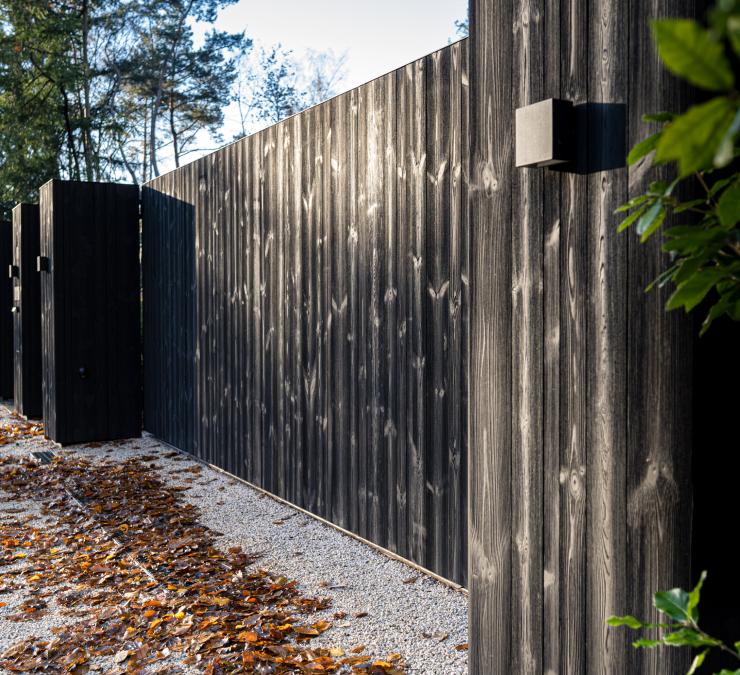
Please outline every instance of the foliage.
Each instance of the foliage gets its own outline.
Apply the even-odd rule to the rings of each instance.
[[[143,178],[159,175],[159,151],[166,147],[171,152],[175,166],[179,166],[182,154],[186,152],[199,132],[207,130],[216,140],[220,140],[219,130],[223,123],[223,109],[231,100],[231,93],[236,76],[236,61],[252,44],[243,34],[209,30],[201,47],[196,47],[192,25],[195,20],[212,24],[221,8],[232,4],[237,0],[157,0],[152,2],[141,2],[136,11],[136,23],[142,27],[141,38],[121,66],[124,85],[128,94],[136,99],[147,112],[142,131],[132,136],[139,141],[143,134],[147,150],[140,156],[140,142],[129,148],[128,163],[134,165],[138,155]]]
[[[633,147],[627,159],[630,166],[645,161],[652,166],[667,165],[675,171],[673,181],[652,181],[647,191],[619,207],[618,212],[628,214],[618,227],[620,231],[634,226],[643,243],[663,227],[663,250],[670,254],[670,263],[648,288],[661,287],[671,282],[675,288],[667,303],[667,310],[683,307],[688,313],[708,297],[710,308],[702,327],[703,334],[717,318],[725,315],[736,321],[740,320],[740,174],[738,170],[740,119],[740,95],[737,89],[736,73],[740,50],[740,0],[721,0],[711,14],[708,29],[689,19],[655,19],[651,25],[659,56],[668,70],[695,86],[712,93],[711,97],[680,114],[668,112],[646,115],[643,120],[659,125],[657,131]],[[677,196],[684,186],[696,198],[684,199]],[[679,222],[664,228],[668,218]]]
[[[198,132],[205,131],[217,137],[223,121],[223,108],[230,102],[237,55],[251,44],[243,35],[212,30],[199,47],[194,44],[193,25],[214,22],[219,9],[236,0],[0,0],[0,200],[5,208],[17,201],[34,199],[37,186],[54,177],[93,180],[115,179],[125,172],[136,183],[158,173],[159,153],[164,150],[178,162]]]
[[[345,77],[347,57],[346,53],[337,54],[331,49],[323,51],[307,50],[299,56],[278,44],[267,48],[261,47],[253,53],[246,54],[239,65],[239,77],[234,98],[238,110],[241,130],[234,138],[240,138],[263,127],[265,123],[272,124],[312,106],[317,105],[338,94]]]
[[[469,18],[465,17],[467,18],[460,20],[455,20],[454,24],[457,33],[460,38],[464,38],[469,36]]]
[[[309,107],[320,104],[336,95],[345,78],[345,71],[347,60],[347,53],[336,54],[333,50],[319,51],[309,49],[301,60],[302,64],[299,70],[299,86],[302,91],[302,99],[305,106]]]
[[[109,170],[104,159],[104,139],[112,123],[110,104],[116,88],[100,58],[101,54],[115,52],[125,37],[121,27],[122,14],[95,0],[75,0],[71,2],[34,0],[3,0],[0,4],[0,140],[0,199],[4,204],[27,197],[39,184],[59,175],[80,179],[95,180]]]
[[[736,642],[733,650],[721,641],[707,634],[699,626],[699,607],[700,595],[707,573],[702,571],[698,584],[690,592],[677,588],[667,591],[659,591],[654,594],[653,604],[658,611],[669,619],[669,623],[646,623],[632,616],[612,616],[606,622],[611,626],[623,626],[633,630],[658,629],[665,631],[660,638],[641,638],[632,643],[635,648],[676,647],[684,646],[701,650],[694,658],[687,675],[693,675],[701,666],[712,649],[727,653],[740,663],[740,642]],[[740,675],[740,669],[732,671],[723,669],[718,675]]]
[[[295,66],[290,56],[291,52],[283,50],[280,44],[268,50],[261,50],[260,61],[262,76],[259,87],[255,92],[255,106],[258,118],[271,123],[276,123],[282,119],[298,112],[305,107],[295,81],[296,71]]]

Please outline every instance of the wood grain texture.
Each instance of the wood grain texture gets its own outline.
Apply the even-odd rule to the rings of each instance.
[[[45,429],[49,438],[62,444],[136,437],[141,433],[141,347],[139,233],[139,191],[136,186],[105,183],[82,183],[53,180],[43,186],[40,193],[41,238],[39,253],[49,259],[49,270],[41,273],[44,417]]]
[[[586,357],[587,424],[586,491],[586,556],[587,572],[585,621],[589,637],[585,668],[587,673],[626,672],[627,636],[606,626],[605,618],[619,612],[623,598],[627,571],[625,566],[626,502],[625,480],[626,456],[637,448],[627,448],[626,427],[627,392],[626,345],[636,337],[627,333],[627,306],[625,289],[629,273],[627,265],[628,238],[617,234],[614,210],[627,199],[626,169],[597,170],[616,152],[624,154],[624,126],[614,129],[608,114],[590,114],[588,121],[588,162],[597,165],[588,175],[587,225],[589,232],[589,249],[586,315],[588,334]],[[626,29],[626,14],[623,7],[611,0],[598,0],[589,4],[588,105],[599,112],[599,105],[624,101],[629,73],[629,49],[622,36]],[[639,415],[651,414],[646,410],[639,410]]]
[[[12,247],[13,233],[11,221],[0,221],[0,399],[13,399],[14,386],[13,323],[11,311],[13,296],[13,289],[11,280],[8,275],[8,269],[13,260]]]
[[[542,600],[544,572],[542,565],[543,533],[542,527],[543,505],[542,482],[543,458],[543,362],[544,340],[543,291],[543,172],[531,169],[515,172],[512,187],[512,297],[511,334],[512,376],[511,411],[512,419],[511,463],[512,488],[512,615],[517,617],[512,626],[512,669],[517,672],[542,672]],[[543,37],[544,3],[539,0],[521,0],[515,4],[513,100],[516,106],[524,106],[542,99],[544,70],[544,42]]]
[[[38,204],[18,204],[12,211],[13,235],[12,245],[13,257],[13,308],[14,404],[17,412],[27,418],[41,418],[43,413],[42,390],[42,372],[40,276],[36,268],[40,237]]]
[[[654,238],[643,246],[631,236],[626,256],[629,273],[626,292],[629,332],[626,365],[629,376],[625,384],[627,400],[626,461],[627,520],[625,565],[628,571],[623,610],[658,621],[659,615],[652,605],[652,593],[657,589],[693,586],[701,569],[691,569],[692,503],[691,455],[692,451],[692,393],[693,388],[692,339],[697,329],[683,313],[663,311],[671,288],[645,294],[644,289],[666,265],[667,257],[660,249],[660,239]],[[683,85],[663,68],[650,44],[649,16],[700,16],[710,3],[700,0],[652,0],[632,6],[626,21],[636,48],[635,63],[626,86],[628,92],[627,139],[630,146],[655,130],[640,117],[654,110],[682,110],[696,101],[696,92]],[[687,671],[691,657],[683,650],[670,650],[669,654],[635,653],[631,649],[625,661],[625,669],[650,673]],[[673,178],[665,169],[648,172],[643,162],[628,169],[627,197],[642,193],[651,180]],[[685,192],[679,198],[693,197]]]
[[[512,92],[514,8],[510,2],[494,3],[489,0],[472,0],[471,5],[470,61],[471,65],[470,96],[471,103],[470,246],[470,425],[468,486],[469,492],[469,623],[473,627],[469,663],[473,673],[501,673],[510,671],[512,660],[511,627],[518,618],[512,615],[512,467],[511,458],[512,420],[511,414],[512,374],[511,349],[512,295],[513,159]]]
[[[680,109],[689,102],[687,92],[659,67],[647,26],[649,16],[697,15],[692,0],[657,0],[646,5],[609,0],[511,0],[503,3],[475,0],[471,8],[471,226],[470,509],[471,673],[566,673],[681,672],[685,655],[632,650],[625,633],[604,626],[609,614],[649,615],[653,590],[688,583],[691,509],[690,470],[690,344],[688,326],[662,309],[666,297],[642,294],[663,263],[658,243],[641,247],[633,237],[617,235],[614,209],[646,185],[646,167],[624,168],[625,149],[648,133],[639,116],[650,110]],[[564,170],[514,169],[511,151],[514,140],[511,121],[516,107],[553,96],[576,103],[577,158]]]
[[[543,332],[543,478],[542,485],[543,521],[542,544],[543,548],[542,635],[542,673],[568,672],[560,666],[564,638],[560,631],[561,588],[564,584],[561,575],[561,524],[562,520],[560,439],[562,426],[560,386],[563,367],[561,363],[561,286],[564,276],[561,263],[564,214],[561,201],[562,179],[560,172],[548,171],[543,174]],[[565,13],[559,0],[545,0],[543,17],[544,27],[542,31],[545,67],[543,81],[544,91],[561,97],[562,47],[560,31],[547,29],[548,26],[559,26]]]
[[[466,374],[468,354],[467,207],[467,44],[464,40],[152,181],[143,187],[146,397],[146,428],[153,434],[462,584],[466,578]],[[184,316],[192,317],[185,330],[176,325]]]

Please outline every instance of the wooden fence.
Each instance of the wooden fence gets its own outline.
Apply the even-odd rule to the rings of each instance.
[[[691,560],[691,328],[680,314],[664,312],[668,288],[647,295],[643,291],[665,262],[658,237],[641,246],[633,233],[618,234],[615,209],[656,177],[643,162],[627,169],[624,160],[627,148],[651,132],[641,115],[660,110],[681,110],[691,102],[690,92],[660,65],[650,36],[649,17],[697,15],[694,0],[658,0],[643,3],[620,0],[474,0],[471,4],[471,302],[470,577],[471,673],[685,673],[687,650],[634,650],[627,630],[610,629],[604,622],[611,613],[659,618],[650,601],[654,590],[689,585]],[[514,109],[552,96],[576,103],[578,159],[567,171],[514,168]]]
[[[467,511],[466,500],[468,326],[469,320],[468,278],[467,149],[468,130],[467,41],[459,42],[148,183],[142,190],[143,222],[145,428],[156,436],[454,581],[466,582]]]
[[[35,204],[19,204],[12,210],[13,238],[13,263],[12,270],[13,306],[14,397],[15,410],[25,418],[40,418],[43,413],[42,388],[41,301],[40,276],[37,270],[37,260],[40,250],[40,229],[39,206]]]
[[[12,305],[12,284],[8,272],[12,259],[12,223],[8,221],[0,221],[0,399],[13,399],[13,329],[11,309]]]
[[[52,180],[41,186],[39,199],[40,229],[42,368],[42,392],[45,433],[52,440],[64,444],[135,437],[141,434],[142,405],[139,237],[139,188],[133,185]]]

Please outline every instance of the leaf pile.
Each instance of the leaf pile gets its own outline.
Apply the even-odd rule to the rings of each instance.
[[[0,425],[0,446],[10,444],[22,439],[40,436],[44,435],[43,423],[37,422],[31,422],[23,420],[17,413],[12,413],[13,423]]]
[[[33,619],[44,613],[49,595],[79,621],[53,630],[56,635],[50,642],[33,638],[11,647],[0,658],[0,666],[12,672],[87,672],[92,660],[106,656],[116,664],[108,673],[171,672],[180,672],[171,664],[174,659],[208,673],[321,673],[352,672],[396,674],[404,671],[400,654],[392,654],[387,661],[373,661],[369,656],[336,648],[312,648],[309,641],[332,626],[314,615],[330,605],[327,599],[302,596],[293,581],[252,566],[256,558],[236,547],[224,552],[216,548],[214,533],[197,522],[198,509],[179,497],[184,488],[165,485],[139,458],[119,463],[94,461],[70,455],[46,465],[8,457],[0,458],[0,488],[20,498],[42,501],[44,515],[53,517],[53,525],[33,529],[22,519],[0,521],[0,591],[26,585],[30,596],[13,619]],[[3,569],[20,561],[24,563],[22,571]],[[75,506],[74,499],[83,503],[84,510]]]

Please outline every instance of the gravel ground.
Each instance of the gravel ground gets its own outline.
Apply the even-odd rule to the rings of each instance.
[[[71,446],[60,449],[42,438],[27,439],[0,448],[0,453],[27,454],[33,450],[50,449],[63,455],[67,453],[117,460],[133,457],[161,455],[148,463],[171,483],[189,487],[181,496],[201,509],[200,522],[222,535],[218,543],[225,548],[236,545],[263,554],[256,565],[297,580],[304,595],[330,596],[333,604],[324,617],[333,621],[333,627],[311,643],[340,646],[348,650],[357,645],[364,645],[364,652],[381,659],[393,652],[401,653],[406,660],[409,673],[451,675],[467,673],[467,654],[454,648],[467,641],[467,596],[368,546],[222,473],[206,467],[196,476],[181,471],[196,463],[185,456],[163,457],[172,450],[146,434],[142,439],[92,446]],[[53,627],[71,619],[54,613],[52,603],[48,614],[35,622],[17,623],[2,620],[23,597],[22,593],[5,593],[0,597],[8,606],[0,608],[0,651],[31,634],[49,638]],[[6,510],[21,508],[36,521],[40,518],[35,503],[10,502],[8,495],[0,492],[0,518],[9,516]],[[6,406],[0,406],[0,424],[8,424],[10,412]],[[339,611],[347,613],[346,620],[332,620],[332,614]]]

